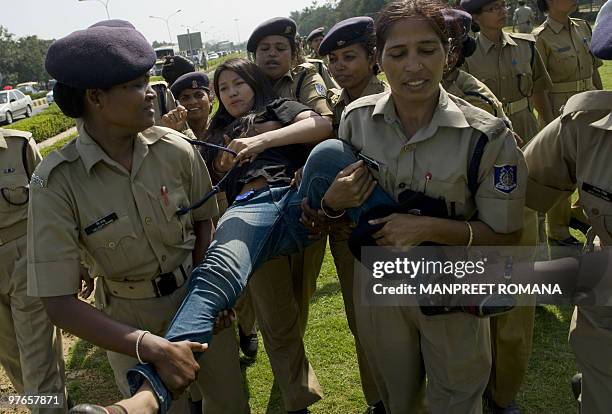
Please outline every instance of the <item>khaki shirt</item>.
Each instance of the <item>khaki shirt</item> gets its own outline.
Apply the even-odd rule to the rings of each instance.
[[[488,112],[498,118],[509,121],[504,112],[502,104],[486,85],[470,74],[460,69],[457,69],[443,80],[442,85],[447,92],[462,99],[475,106]]]
[[[534,46],[534,39],[532,35],[502,32],[502,40],[499,45],[494,43],[480,32],[477,37],[477,48],[473,55],[467,58],[465,64],[465,70],[484,83],[504,105],[530,96],[535,92],[541,92],[550,89],[551,81],[538,51]]]
[[[78,138],[43,160],[34,173],[31,185],[28,231],[28,294],[34,296],[59,296],[77,293],[79,285],[80,248],[93,260],[92,273],[113,280],[141,281],[154,279],[158,274],[173,271],[190,256],[195,243],[194,222],[210,219],[218,214],[215,198],[187,214],[179,217],[175,214],[179,207],[187,207],[198,200],[211,189],[211,182],[204,162],[198,152],[176,132],[168,128],[153,127],[137,135],[134,142],[132,170],[128,171],[109,157],[80,124]]]
[[[509,233],[519,230],[522,225],[527,176],[526,166],[522,153],[517,148],[512,133],[503,122],[449,94],[441,88],[437,107],[430,124],[408,139],[399,120],[391,94],[387,92],[358,99],[346,108],[340,127],[339,138],[349,142],[365,155],[377,161],[379,165],[379,171],[369,168],[374,177],[385,190],[396,199],[404,190],[420,191],[433,198],[440,197],[446,199],[448,211],[467,219],[472,218],[477,210],[479,219],[499,233]],[[477,142],[483,133],[489,138],[482,157],[478,175],[479,186],[476,194],[470,193],[467,183],[468,166]]]
[[[328,101],[329,105],[332,109],[334,116],[334,123],[333,121],[334,131],[337,132],[344,109],[352,102],[350,97],[345,89],[330,89],[328,92]],[[389,90],[388,86],[385,82],[378,79],[376,75],[373,75],[369,81],[360,97],[378,94]]]
[[[332,116],[333,114],[327,103],[327,89],[323,80],[317,71],[316,67],[309,63],[304,63],[299,65],[277,80],[273,87],[275,92],[279,97],[296,100],[312,109],[323,116]],[[295,96],[300,79],[303,79],[300,90],[299,96]]]
[[[27,219],[27,211],[28,189],[30,176],[34,169],[40,162],[42,158],[39,152],[30,132],[5,129],[0,129],[0,188],[2,192],[0,196],[0,229],[9,229],[14,225]],[[27,166],[24,166],[22,154],[24,144],[26,148],[26,158]],[[22,235],[26,233],[24,227]],[[2,237],[0,237],[0,244],[2,244]]]
[[[536,38],[536,44],[553,83],[553,87],[549,94],[551,99],[553,114],[558,115],[561,107],[571,96],[579,92],[594,89],[592,84],[576,85],[566,83],[584,80],[592,80],[594,69],[602,65],[602,61],[594,57],[590,51],[591,35],[591,29],[588,23],[582,19],[570,18],[566,26],[548,17],[541,25],[534,29],[533,33]]]
[[[322,78],[328,90],[332,88],[339,88],[339,86],[336,82],[331,74],[325,61],[324,61],[319,58],[308,58],[306,62],[313,64]]]
[[[562,116],[553,121],[545,128],[523,149],[529,168],[529,176],[527,196],[527,204],[530,208],[543,212],[548,211],[557,201],[568,198],[577,187],[579,194],[579,203],[588,217],[595,232],[605,246],[612,246],[612,114],[611,109],[612,91],[591,91],[576,95],[569,99],[563,110]]]

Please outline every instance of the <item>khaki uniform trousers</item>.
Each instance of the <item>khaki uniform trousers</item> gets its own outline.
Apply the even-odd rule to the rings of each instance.
[[[240,414],[249,413],[249,407],[242,381],[237,344],[234,329],[225,329],[216,336],[200,361],[200,371],[196,382],[203,397],[202,412],[208,414]],[[105,294],[102,279],[98,279],[96,294],[96,305],[105,313],[117,321],[163,336],[186,294],[188,282],[170,295],[158,298],[144,299],[125,299]],[[123,354],[107,351],[107,356],[114,373],[116,383],[121,393],[126,397],[130,396],[126,374],[129,369],[138,363],[136,359]],[[170,413],[190,413],[186,393],[178,400],[174,401]]]
[[[26,295],[27,283],[27,276],[26,235],[0,246],[0,361],[18,394],[63,394],[66,402],[63,351],[62,346],[61,331],[52,325],[48,318],[40,298],[30,297]],[[59,409],[32,408],[32,413],[66,413],[67,407]]]
[[[303,331],[300,305],[294,294],[294,285],[292,275],[292,257],[283,256],[271,260],[263,264],[250,278],[247,291],[250,296],[276,383],[278,384],[286,410],[290,411],[302,409],[311,405],[322,398],[322,393],[318,380],[306,356],[303,340]]]
[[[595,307],[581,306],[574,309],[570,327],[569,340],[577,359],[577,364],[582,375],[581,412],[587,414],[606,414],[612,412],[612,307]]]
[[[535,313],[535,297],[525,297],[519,297],[518,306],[509,312],[501,315],[489,318],[490,322],[492,359],[492,367],[488,387],[491,398],[501,407],[506,407],[515,399],[522,385],[527,371],[532,349],[533,333]],[[534,246],[532,254],[537,254],[538,226],[538,213],[525,207],[523,218],[524,226],[519,246]]]
[[[343,298],[346,315],[349,327],[354,338],[361,383],[363,392],[368,405],[373,405],[381,400],[367,358],[357,331],[355,316],[355,309],[353,297],[353,291],[355,271],[355,260],[349,248],[347,238],[342,235],[330,234],[329,240],[331,252],[334,260]]]
[[[443,414],[480,414],[482,410],[482,396],[487,384],[491,367],[491,350],[489,320],[462,313],[433,316],[423,316],[418,306],[403,307],[385,306],[376,307],[364,305],[360,299],[361,295],[359,283],[355,283],[355,313],[358,334],[373,372],[379,393],[388,414],[424,413]],[[426,374],[428,380],[426,388],[425,383]]]

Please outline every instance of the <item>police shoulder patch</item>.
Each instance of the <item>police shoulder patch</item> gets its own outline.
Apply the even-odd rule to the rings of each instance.
[[[517,186],[517,166],[513,165],[505,164],[507,165],[494,166],[494,185],[495,189],[501,192],[508,194],[515,190]]]
[[[327,89],[326,89],[325,85],[319,83],[315,83],[315,89],[318,94],[322,97],[326,97],[327,93]]]

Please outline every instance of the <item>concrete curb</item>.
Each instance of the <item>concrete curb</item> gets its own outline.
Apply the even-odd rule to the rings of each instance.
[[[47,99],[48,98],[40,98],[42,99],[37,99],[32,101],[32,105],[35,107],[46,105],[48,104]]]
[[[47,139],[37,144],[37,146],[39,150],[53,145],[54,144],[59,141],[66,138],[72,134],[76,133],[77,131],[76,127],[73,127],[53,137]]]

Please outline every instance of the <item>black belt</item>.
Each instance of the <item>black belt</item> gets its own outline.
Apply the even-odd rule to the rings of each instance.
[[[188,277],[183,265],[181,264],[178,268],[180,270],[183,277],[183,281],[180,285],[177,281],[177,278],[173,272],[165,273],[161,274],[156,278],[151,281],[156,297],[160,297],[167,296],[175,292],[179,288],[186,282]]]

